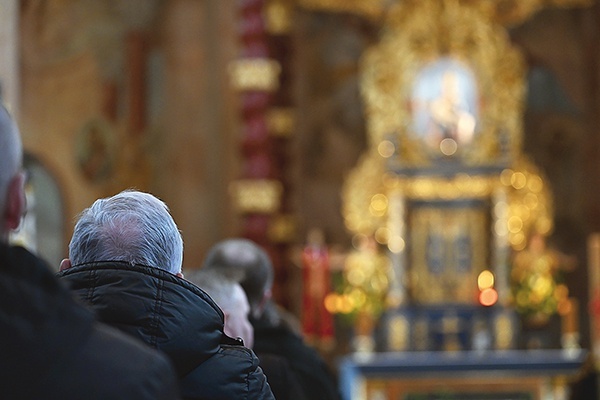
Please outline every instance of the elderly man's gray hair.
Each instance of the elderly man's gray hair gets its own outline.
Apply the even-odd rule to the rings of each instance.
[[[72,265],[104,261],[125,261],[132,264],[139,264],[163,269],[175,274],[180,273],[183,259],[183,240],[166,204],[151,194],[130,190],[126,190],[112,197],[98,200],[82,212],[75,226],[73,236],[69,245],[69,254]]]
[[[22,166],[22,146],[20,136],[16,125],[12,118],[4,106],[0,105],[0,211],[4,210],[8,190],[8,186],[11,180]]]
[[[217,304],[224,312],[231,310],[236,305],[233,296],[236,285],[239,285],[239,280],[234,276],[227,276],[222,274],[215,270],[201,268],[186,272],[186,279],[206,291]]]

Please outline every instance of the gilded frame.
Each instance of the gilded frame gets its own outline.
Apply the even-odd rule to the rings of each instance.
[[[408,105],[415,79],[424,68],[437,61],[446,58],[462,63],[472,70],[480,96],[480,132],[472,145],[459,153],[460,162],[470,166],[484,166],[493,163],[507,164],[520,152],[521,146],[523,99],[525,90],[523,61],[519,53],[510,43],[503,27],[490,21],[486,15],[475,8],[464,6],[457,2],[441,2],[434,0],[425,0],[418,2],[402,3],[390,10],[382,39],[378,45],[368,51],[363,60],[362,90],[365,101],[369,135],[372,145],[376,147],[387,141],[391,143],[395,152],[387,158],[393,161],[391,168],[406,167],[422,168],[432,164],[432,158],[426,147],[409,132],[413,116]]]

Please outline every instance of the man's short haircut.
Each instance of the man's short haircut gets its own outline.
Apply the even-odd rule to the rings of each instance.
[[[251,308],[254,312],[260,305],[266,292],[271,289],[273,283],[274,275],[273,267],[269,256],[260,246],[250,240],[246,239],[237,238],[235,239],[229,239],[219,242],[210,249],[203,264],[203,268],[219,270],[222,274],[228,274],[233,277],[239,277],[239,282],[246,293]]]
[[[9,183],[22,166],[22,145],[18,129],[12,117],[4,106],[0,104],[0,212],[4,212]]]
[[[151,194],[130,190],[126,190],[112,197],[98,200],[82,212],[75,226],[73,236],[69,245],[69,255],[73,266],[88,263],[106,261],[123,261],[133,264],[139,264],[163,269],[175,274],[180,273],[183,257],[183,240],[166,204]]]

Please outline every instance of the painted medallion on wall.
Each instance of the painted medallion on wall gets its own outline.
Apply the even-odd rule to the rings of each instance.
[[[113,173],[115,158],[115,140],[114,131],[109,122],[103,119],[97,118],[89,121],[84,125],[78,134],[76,141],[76,152],[77,162],[81,172],[88,181],[95,182],[101,181],[110,177]]]

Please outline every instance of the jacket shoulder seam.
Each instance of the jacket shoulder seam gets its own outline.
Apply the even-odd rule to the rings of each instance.
[[[161,279],[157,279],[158,285],[154,303],[153,316],[151,324],[151,330],[150,345],[155,348],[157,347],[160,320],[160,316],[164,299],[164,281]]]

